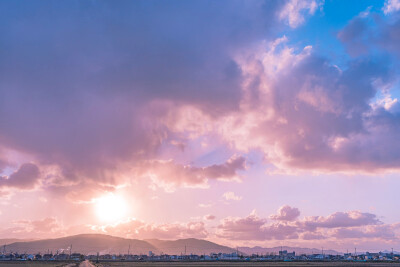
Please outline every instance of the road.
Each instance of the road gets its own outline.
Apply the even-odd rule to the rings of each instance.
[[[86,260],[82,262],[81,262],[79,266],[80,267],[96,267],[92,264],[87,260]]]

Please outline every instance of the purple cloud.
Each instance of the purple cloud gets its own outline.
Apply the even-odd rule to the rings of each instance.
[[[0,175],[0,189],[6,187],[11,188],[24,189],[22,190],[30,189],[34,188],[34,187],[37,183],[40,177],[40,173],[39,169],[35,164],[29,163],[25,163],[20,166],[20,168],[13,173],[7,177],[1,177]]]
[[[364,213],[359,211],[352,211],[348,212],[337,212],[330,215],[326,217],[318,216],[310,217],[306,217],[302,223],[306,229],[327,228],[352,227],[358,226],[375,225],[382,223],[375,214],[368,213]]]
[[[21,6],[10,2],[1,4],[0,9],[1,24],[10,26],[3,29],[0,70],[2,77],[0,88],[1,101],[0,116],[2,127],[0,147],[26,152],[32,156],[38,164],[55,165],[60,168],[60,175],[69,180],[90,179],[110,184],[116,183],[110,170],[118,169],[120,165],[150,159],[156,159],[160,146],[173,135],[161,118],[169,111],[151,104],[158,101],[171,101],[173,106],[192,105],[213,116],[219,116],[236,109],[240,103],[241,93],[242,73],[233,56],[237,51],[253,42],[271,38],[271,31],[279,22],[278,14],[286,2],[277,1],[255,2],[237,1],[208,3],[200,1],[188,3],[176,2],[166,3],[155,1],[144,2],[96,3],[83,3],[74,0],[70,5],[59,3],[49,6],[38,3]],[[207,171],[221,173],[223,166],[216,166]]]

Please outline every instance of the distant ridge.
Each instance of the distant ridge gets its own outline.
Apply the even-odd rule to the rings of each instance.
[[[286,251],[291,252],[295,251],[296,255],[307,254],[307,255],[314,254],[322,254],[322,249],[310,248],[293,247],[285,246],[280,247],[266,248],[257,246],[255,247],[238,247],[239,251],[240,251],[248,255],[257,254],[269,254],[274,253],[277,255],[281,249],[284,250],[288,250]],[[324,250],[324,254],[338,255],[344,255],[342,254],[344,253],[333,250]]]
[[[15,239],[0,239],[0,246],[2,246],[13,243],[18,242],[23,242],[32,241],[36,239],[17,239],[13,238]],[[1,249],[3,249],[2,247]]]

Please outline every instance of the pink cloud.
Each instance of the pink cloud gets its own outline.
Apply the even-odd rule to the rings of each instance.
[[[41,220],[32,220],[34,221],[26,220],[21,220],[16,222],[17,224],[22,225],[26,228],[27,232],[43,233],[54,232],[60,229],[60,222],[58,222],[56,218],[50,217],[48,217]]]
[[[211,214],[207,214],[209,215],[205,215],[204,218],[206,220],[212,220],[216,219],[216,216]]]
[[[352,227],[358,226],[373,225],[382,224],[375,214],[368,213],[364,213],[359,211],[351,211],[349,212],[336,212],[326,217],[321,216],[317,216],[307,217],[301,222],[306,229],[327,228]]]
[[[356,211],[344,212],[336,212],[326,217],[319,216],[307,217],[303,220],[298,220],[299,209],[291,208],[290,210],[297,210],[292,217],[283,216],[285,220],[279,219],[279,222],[268,223],[267,219],[260,217],[254,212],[247,216],[242,218],[238,217],[228,217],[222,220],[217,228],[216,235],[220,238],[231,240],[247,240],[252,241],[275,240],[295,240],[302,242],[313,240],[327,240],[331,242],[336,242],[342,238],[365,239],[374,239],[382,241],[391,239],[397,240],[400,228],[398,224],[384,224],[373,214]],[[281,215],[272,215],[269,217],[275,220]]]
[[[258,217],[255,212],[246,217],[242,218],[232,218],[232,217],[223,219],[217,230],[217,236],[221,238],[232,240],[268,240],[275,239],[279,240],[286,239],[297,239],[297,228],[295,225],[291,225],[278,223],[266,224],[267,220],[259,217]]]
[[[65,235],[64,228],[60,221],[53,217],[47,217],[42,219],[36,220],[23,220],[15,221],[13,227],[8,228],[0,229],[0,236],[6,238],[10,237],[15,238],[36,238],[43,237],[41,238],[59,237]]]
[[[269,217],[274,220],[287,221],[292,221],[298,218],[300,214],[300,212],[297,208],[293,208],[287,205],[280,207],[278,211],[278,214],[272,215]]]
[[[255,212],[252,212],[249,216],[242,218],[234,218],[230,217],[223,219],[218,227],[217,235],[222,238],[228,239],[243,240],[255,240],[264,239],[264,235],[261,235],[262,231],[262,226],[266,223],[266,219],[259,218]]]
[[[349,238],[358,239],[370,239],[375,238],[387,240],[392,240],[398,239],[396,232],[400,229],[399,224],[394,224],[392,225],[372,225],[364,227],[348,228],[339,228],[334,231],[332,235],[339,239],[345,239]]]
[[[102,226],[101,227],[95,226],[91,229],[96,230],[100,230],[105,233],[120,236],[134,238],[149,239],[153,238],[162,239],[169,239],[190,238],[188,237],[197,238],[206,238],[208,235],[208,231],[207,231],[203,222],[174,223],[157,224],[147,223],[142,221],[134,220],[128,220],[130,221],[118,223],[114,225]]]
[[[143,175],[151,177],[153,179],[153,183],[157,186],[166,188],[168,190],[174,190],[174,186],[203,187],[207,186],[208,179],[225,180],[240,180],[239,176],[237,172],[245,169],[245,158],[243,157],[234,156],[224,163],[203,167],[194,167],[196,166],[177,164],[171,160],[167,161],[149,161],[143,164],[140,171]]]
[[[108,225],[88,225],[80,224],[67,227],[56,218],[48,217],[38,220],[21,220],[14,222],[14,227],[0,229],[0,237],[34,238],[43,237],[59,237],[72,234],[85,233],[101,233],[123,237],[141,239],[149,239],[153,238],[162,239],[196,238],[211,239],[215,237],[220,240],[242,242],[256,242],[285,240],[299,244],[304,244],[308,242],[324,242],[331,245],[335,244],[339,246],[345,242],[368,242],[373,241],[381,244],[398,242],[400,235],[400,224],[385,224],[376,220],[376,215],[358,212],[337,212],[325,217],[320,216],[308,217],[301,220],[270,222],[265,218],[258,216],[254,211],[246,217],[227,217],[222,219],[215,228],[206,224],[216,218],[210,214],[203,217],[204,221],[198,221],[163,223],[155,223],[132,219]]]
[[[319,240],[326,239],[327,237],[320,233],[310,232],[305,232],[300,235],[300,239],[307,240]]]

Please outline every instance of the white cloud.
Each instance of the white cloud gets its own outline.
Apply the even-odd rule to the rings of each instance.
[[[236,193],[232,192],[226,192],[223,194],[223,198],[225,198],[227,200],[233,200],[238,201],[242,199],[242,196],[238,196],[234,194]]]
[[[309,14],[312,15],[314,14],[318,7],[318,6],[322,4],[314,0],[312,1],[296,0],[292,0],[287,2],[281,11],[278,17],[282,20],[287,21],[290,27],[295,28],[304,23],[304,11],[308,11]]]
[[[386,15],[397,11],[400,10],[400,0],[386,0],[384,5],[383,10]]]

